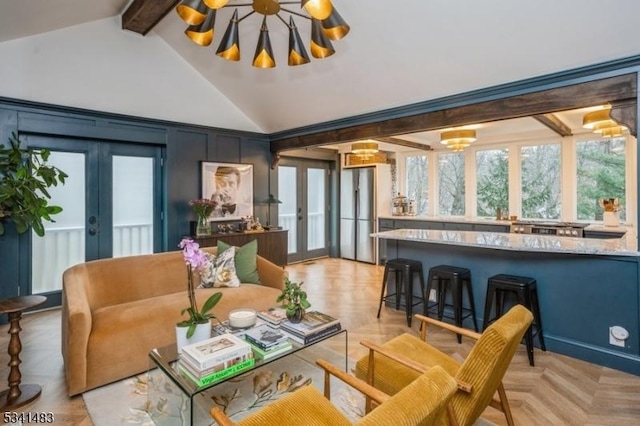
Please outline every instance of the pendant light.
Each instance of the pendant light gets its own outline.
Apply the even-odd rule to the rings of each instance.
[[[476,131],[468,129],[459,129],[455,130],[445,131],[440,134],[441,143],[456,152],[460,152],[461,151],[477,140]]]

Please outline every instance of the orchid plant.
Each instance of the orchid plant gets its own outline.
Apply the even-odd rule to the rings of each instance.
[[[201,310],[198,309],[197,302],[195,295],[195,286],[193,280],[194,271],[200,275],[205,268],[209,266],[210,260],[206,253],[201,250],[198,243],[189,238],[185,238],[180,242],[179,246],[183,251],[183,256],[187,266],[188,276],[188,290],[189,306],[181,311],[181,315],[187,313],[189,318],[178,323],[177,326],[182,327],[189,327],[187,331],[187,338],[192,337],[198,324],[205,324],[216,316],[210,312],[220,300],[222,296],[222,292],[217,292],[211,295],[205,302]]]

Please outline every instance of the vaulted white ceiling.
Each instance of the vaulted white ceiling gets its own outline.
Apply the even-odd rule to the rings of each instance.
[[[241,63],[225,61],[214,54],[234,8],[218,11],[214,44],[206,48],[198,47],[183,35],[185,26],[173,10],[145,37],[121,30],[119,17],[128,6],[129,0],[1,0],[0,13],[0,96],[5,96],[220,127],[271,133],[386,109],[640,54],[639,2],[635,0],[534,0],[523,1],[491,0],[332,0],[352,29],[348,37],[334,43],[336,54],[298,67],[286,66],[287,29],[274,17],[268,23],[277,65],[276,69],[257,69],[249,65],[254,53],[260,19],[255,15],[240,23]],[[303,40],[310,39],[309,24],[303,19],[296,19]],[[248,0],[231,0],[229,4],[244,3]]]

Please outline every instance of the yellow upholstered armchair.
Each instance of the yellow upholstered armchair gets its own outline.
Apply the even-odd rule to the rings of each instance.
[[[424,426],[435,425],[442,417],[447,415],[449,401],[456,391],[456,381],[440,367],[431,368],[395,395],[391,397],[372,387],[323,360],[318,360],[317,364],[325,370],[324,395],[312,386],[306,386],[295,391],[243,419],[235,424],[216,406],[209,411],[219,426],[290,426],[295,425],[332,426],[351,425],[352,423],[329,401],[330,391],[330,375],[334,375],[378,403],[378,407],[359,420],[356,424],[363,426],[393,425],[398,426]]]
[[[523,305],[516,305],[506,314],[497,320],[481,334],[420,315],[414,317],[423,322],[421,339],[409,334],[403,334],[379,346],[367,341],[360,342],[369,349],[369,355],[362,358],[356,363],[356,376],[389,395],[394,395],[410,384],[426,370],[435,366],[440,366],[458,381],[458,390],[451,400],[450,407],[460,425],[472,425],[489,405],[504,412],[508,425],[514,424],[502,380],[526,330],[532,322],[532,314]],[[462,363],[445,354],[426,342],[426,324],[431,324],[477,340],[469,354]],[[442,420],[442,424],[448,424],[446,415]],[[371,400],[367,400],[367,409],[371,408]],[[499,399],[493,399],[497,390]]]

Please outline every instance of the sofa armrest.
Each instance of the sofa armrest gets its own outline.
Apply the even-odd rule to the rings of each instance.
[[[282,290],[284,287],[284,278],[286,275],[284,268],[279,266],[260,256],[257,256],[257,264],[258,274],[262,285]]]
[[[87,352],[88,343],[92,325],[92,318],[89,300],[84,287],[85,275],[85,264],[80,264],[66,270],[63,275],[62,307],[61,344],[67,389],[70,396],[80,393],[86,388]]]

